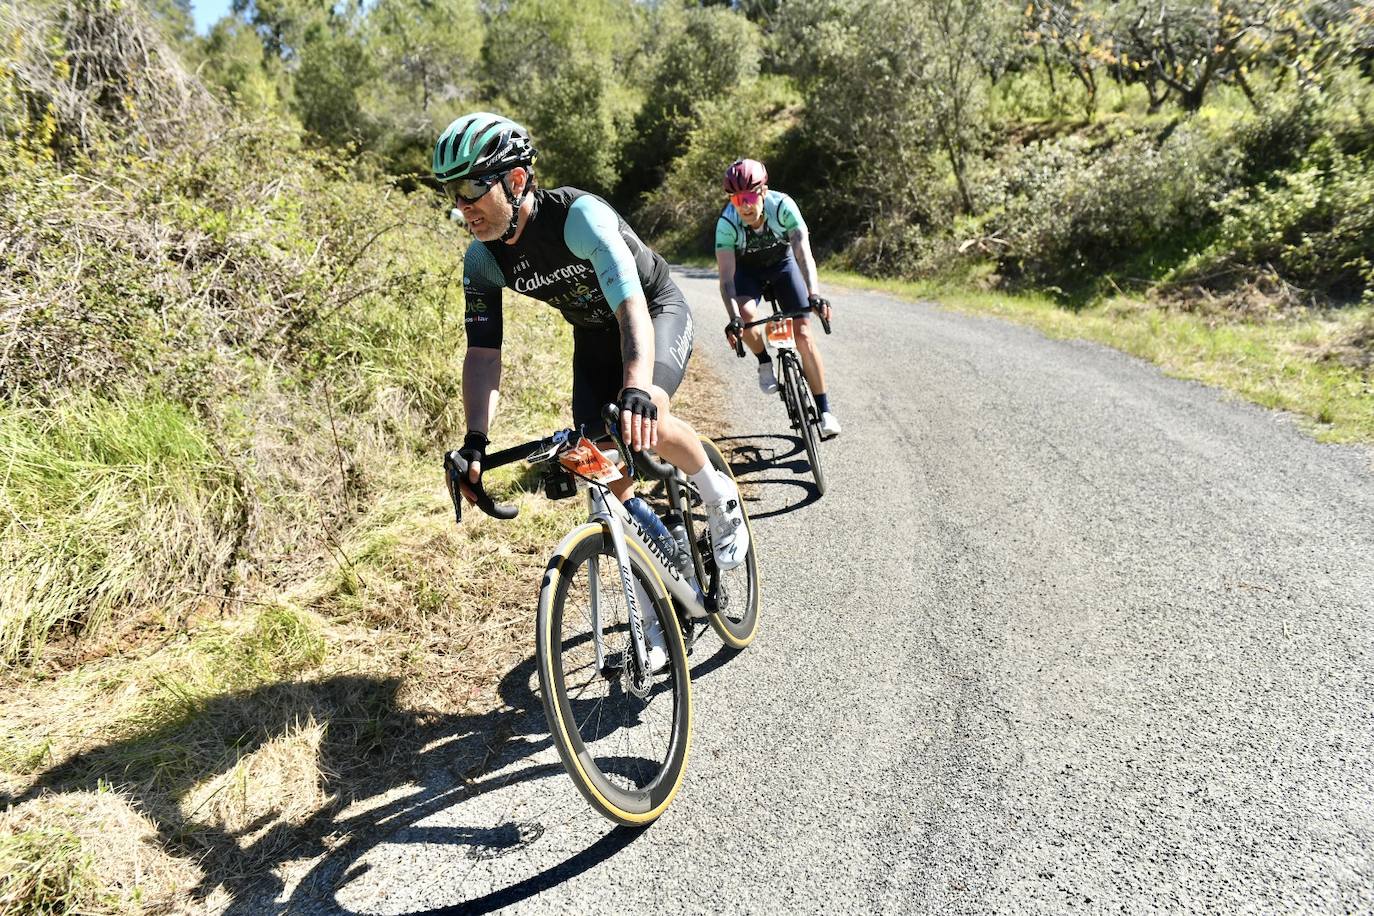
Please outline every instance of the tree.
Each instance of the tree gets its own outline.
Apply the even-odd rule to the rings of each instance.
[[[368,9],[362,35],[374,75],[359,88],[360,105],[377,126],[374,146],[395,173],[422,173],[428,170],[430,144],[448,122],[476,105],[484,24],[475,0],[381,0]]]
[[[924,1],[915,5],[904,0],[871,0],[860,5],[831,0],[797,0],[783,6],[776,21],[780,59],[800,88],[806,101],[798,131],[809,147],[819,208],[863,234],[880,225],[929,223],[935,211],[929,189],[936,182],[935,158],[942,155],[959,173],[978,108],[969,94],[977,91],[964,56],[970,43],[956,33],[968,23],[958,11]],[[936,125],[940,117],[964,119],[958,124]]]
[[[746,90],[757,77],[761,55],[758,29],[742,16],[722,7],[694,8],[665,7],[654,24],[658,42],[649,68],[650,76],[646,100],[634,120],[631,136],[625,147],[619,199],[627,204],[660,184],[669,162],[684,152],[688,134],[697,126],[696,109],[703,102],[721,99],[736,91]]]
[[[238,17],[226,16],[212,26],[201,47],[205,62],[201,72],[207,83],[222,90],[243,110],[257,113],[282,112],[289,93],[289,86],[282,64],[276,57],[267,57],[258,34],[251,26]]]
[[[916,81],[916,88],[924,97],[931,128],[948,160],[965,214],[973,212],[974,204],[967,181],[967,159],[977,143],[982,124],[985,89],[980,51],[994,42],[1001,25],[996,13],[1006,7],[991,0],[927,0],[916,7],[926,38],[924,75]]]
[[[535,168],[546,184],[580,181],[590,189],[608,194],[614,186],[620,127],[629,120],[633,102],[624,77],[643,42],[641,10],[629,0],[510,0],[488,8],[487,37],[483,50],[483,77],[493,109],[529,126],[540,157]]]

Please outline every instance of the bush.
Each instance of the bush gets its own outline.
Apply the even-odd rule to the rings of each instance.
[[[1205,272],[1228,264],[1273,265],[1286,280],[1340,299],[1356,299],[1374,293],[1374,157],[1343,153],[1329,136],[1316,142],[1297,170],[1279,173],[1271,183],[1237,188],[1218,204],[1222,219],[1219,237],[1196,269]]]
[[[740,14],[718,7],[695,9],[666,5],[659,10],[656,24],[659,28],[645,102],[634,120],[629,140],[622,155],[619,199],[634,205],[642,195],[659,189],[672,160],[686,152],[693,132],[707,125],[706,117],[733,116],[734,112],[723,112],[718,103],[733,96],[747,104],[745,93],[758,75],[760,51],[759,30]]]
[[[460,401],[453,357],[462,347],[462,322],[449,290],[463,241],[424,196],[408,199],[386,190],[374,173],[349,174],[328,154],[307,152],[289,126],[243,121],[217,106],[192,82],[170,91],[147,83],[179,70],[137,7],[92,1],[45,18],[26,6],[11,24],[23,41],[0,52],[0,236],[11,240],[0,260],[0,393],[0,449],[12,472],[0,480],[0,501],[17,508],[5,520],[0,565],[0,666],[35,659],[53,629],[90,637],[107,622],[175,624],[201,602],[233,598],[310,561],[397,465],[397,456],[447,434]],[[76,101],[68,98],[67,56],[25,49],[87,47],[92,19],[123,39],[86,59]],[[112,93],[123,93],[121,104],[96,104]],[[91,102],[82,121],[70,104]]]
[[[8,470],[1,491],[9,509],[0,561],[0,666],[28,658],[40,651],[52,630],[65,630],[80,634],[100,626],[118,610],[159,605],[174,611],[198,603],[200,595],[222,590],[234,563],[235,529],[243,498],[231,468],[217,453],[202,427],[181,408],[164,402],[106,403],[85,396],[54,407],[9,408],[0,419],[0,460]]]
[[[1161,143],[1144,136],[1127,137],[1098,155],[1082,148],[1073,140],[1033,145],[1011,159],[1005,167],[1002,214],[993,221],[1009,245],[998,266],[1006,274],[1041,283],[1078,287],[1152,250],[1176,246],[1180,238],[1191,238],[1207,213],[1216,184],[1224,184],[1231,169],[1228,157],[1194,131],[1182,126]]]
[[[777,114],[789,101],[781,81],[766,79],[744,85],[726,97],[697,103],[685,143],[685,152],[672,161],[661,185],[647,196],[637,215],[637,226],[666,250],[696,255],[713,252],[714,226],[725,202],[721,184],[726,168],[739,157],[757,158],[769,165],[778,149]]]

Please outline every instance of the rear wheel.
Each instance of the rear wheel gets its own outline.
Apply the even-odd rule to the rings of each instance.
[[[783,358],[783,370],[792,403],[790,410],[798,424],[798,431],[803,443],[811,469],[813,478],[819,495],[825,495],[826,483],[820,456],[818,425],[819,415],[813,398],[797,358]]]
[[[591,806],[612,821],[629,826],[647,826],[667,808],[682,782],[690,740],[691,707],[688,668],[682,634],[656,573],[633,542],[627,544],[632,574],[639,585],[638,594],[649,601],[643,613],[659,615],[669,658],[663,670],[646,674],[636,660],[630,631],[629,610],[612,543],[599,524],[586,524],[571,532],[550,562],[541,588],[537,624],[538,670],[543,701],[553,741],[572,780]]]
[[[750,546],[744,563],[734,569],[719,573],[718,613],[708,615],[709,623],[726,645],[739,650],[746,647],[756,636],[759,617],[759,585],[756,544],[749,526]],[[704,506],[690,483],[682,491],[689,505],[680,508],[686,520],[695,569],[700,583],[709,585],[709,569],[715,569],[710,553],[709,530]],[[709,439],[702,437],[701,441],[711,467],[735,481],[733,472],[717,446]],[[741,496],[741,507],[746,527],[751,525]]]

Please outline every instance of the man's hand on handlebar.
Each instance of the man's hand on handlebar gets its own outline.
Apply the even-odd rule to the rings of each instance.
[[[813,294],[808,296],[808,304],[824,321],[828,322],[831,317],[831,306],[829,301],[822,296]]]
[[[725,335],[728,343],[736,351],[738,355],[742,356],[743,346],[742,337],[743,329],[743,325],[739,317],[737,316],[732,318],[725,328]]]
[[[465,437],[463,445],[457,452],[468,464],[468,470],[464,478],[458,481],[462,495],[470,503],[476,503],[477,497],[474,488],[480,486],[482,466],[489,440],[484,433],[470,430]]]
[[[732,347],[736,345],[742,335],[743,327],[740,318],[736,316],[732,318],[725,327],[724,331],[727,341]]]
[[[621,437],[633,451],[641,451],[656,447],[658,440],[657,408],[648,392],[638,388],[628,387],[622,390],[619,400]]]

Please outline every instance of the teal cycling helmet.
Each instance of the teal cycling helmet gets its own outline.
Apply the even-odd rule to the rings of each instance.
[[[442,133],[435,144],[432,167],[434,177],[441,182],[468,177],[479,177],[504,172],[515,167],[532,165],[536,154],[527,131],[520,125],[504,117],[486,112],[476,112],[455,119]]]

